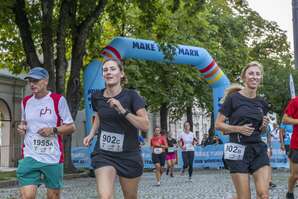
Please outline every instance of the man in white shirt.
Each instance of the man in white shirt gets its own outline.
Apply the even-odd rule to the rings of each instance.
[[[28,80],[32,95],[25,97],[22,101],[22,118],[21,123],[17,128],[19,134],[24,135],[24,143],[22,147],[22,154],[23,158],[19,162],[17,172],[17,176],[20,186],[21,199],[36,198],[37,189],[40,184],[44,184],[47,188],[47,199],[56,199],[60,198],[60,190],[63,185],[63,163],[64,159],[62,139],[62,135],[68,135],[74,132],[76,127],[75,126],[66,101],[64,97],[59,94],[50,92],[47,88],[49,79],[48,71],[40,67],[36,67],[31,69],[25,79]]]

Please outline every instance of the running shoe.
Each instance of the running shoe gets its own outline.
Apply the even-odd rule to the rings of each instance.
[[[289,192],[287,192],[286,197],[286,199],[294,199],[294,194]]]
[[[192,182],[192,177],[189,177],[188,181],[191,182]]]
[[[161,181],[157,182],[156,186],[160,186],[160,182]]]
[[[180,174],[180,176],[183,176],[184,174],[184,169],[181,169]]]

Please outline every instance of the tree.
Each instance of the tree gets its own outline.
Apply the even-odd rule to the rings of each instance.
[[[298,81],[297,73],[291,69],[292,63],[292,56],[284,33],[275,23],[264,20],[255,12],[249,8],[246,1],[232,0],[216,0],[212,1],[198,0],[176,0],[172,1],[154,0],[149,1],[139,0],[130,1],[126,0],[109,1],[101,0],[62,0],[52,1],[48,0],[36,1],[12,0],[14,1],[0,0],[2,7],[0,7],[0,31],[0,67],[6,66],[15,72],[20,72],[26,67],[41,65],[45,67],[50,71],[51,80],[51,87],[62,93],[66,90],[66,94],[73,117],[75,118],[81,99],[81,75],[83,67],[92,58],[97,58],[100,50],[114,37],[119,35],[153,40],[157,41],[170,61],[176,43],[206,48],[232,82],[238,77],[242,66],[253,60],[257,60],[264,64],[265,71],[264,84],[262,92],[272,102],[275,111],[280,112],[288,98],[284,89],[282,95],[278,95],[274,88],[286,88],[286,78],[291,70],[295,80]],[[129,81],[129,87],[137,88],[146,99],[151,111],[161,110],[163,116],[169,115],[171,120],[175,120],[181,117],[193,103],[212,111],[211,94],[210,89],[204,80],[200,76],[197,70],[189,66],[133,60],[126,60],[126,71]],[[71,137],[66,137],[66,153],[70,152]],[[274,82],[269,78],[269,74],[278,75],[283,78],[274,78]]]
[[[43,66],[49,71],[50,79],[50,88],[54,91],[56,90],[61,93],[64,93],[67,70],[69,75],[66,92],[66,96],[70,109],[73,118],[75,118],[79,107],[81,96],[81,86],[80,75],[86,51],[86,45],[90,32],[96,22],[99,22],[99,17],[103,15],[103,12],[106,5],[106,0],[101,0],[97,1],[93,0],[82,1],[68,0],[54,1],[50,0],[34,1],[14,0],[16,1],[3,1],[4,3],[2,20],[3,24],[1,30],[6,34],[1,39],[2,49],[1,58],[8,56],[1,65],[8,65],[12,70],[20,71],[27,67]],[[71,160],[71,136],[64,136],[65,166],[66,170],[74,170]],[[70,60],[70,70],[68,71],[68,60]],[[14,53],[21,49],[21,45],[23,49],[20,53]],[[16,55],[18,59],[13,59]],[[20,38],[16,38],[19,34]]]

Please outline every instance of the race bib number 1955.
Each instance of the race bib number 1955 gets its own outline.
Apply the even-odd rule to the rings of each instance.
[[[226,143],[224,146],[224,159],[233,160],[242,160],[244,155],[245,150],[245,146],[240,144],[232,143]]]
[[[117,152],[121,152],[123,151],[123,147],[124,135],[122,134],[115,133],[104,131],[102,129],[100,137],[100,149],[108,151]]]
[[[33,145],[34,151],[40,154],[53,154],[54,152],[54,147],[53,140],[50,139],[52,138],[45,138],[41,139],[34,139],[33,141]]]

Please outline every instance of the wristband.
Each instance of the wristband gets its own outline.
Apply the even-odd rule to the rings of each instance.
[[[125,117],[131,112],[127,110],[122,114],[124,117]]]
[[[58,130],[55,126],[53,129],[53,134],[58,134]]]

